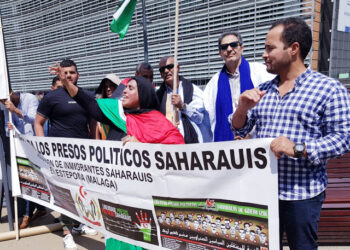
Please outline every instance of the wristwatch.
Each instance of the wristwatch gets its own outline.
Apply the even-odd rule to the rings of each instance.
[[[294,148],[294,157],[299,158],[301,158],[303,156],[305,149],[305,143],[295,143]]]

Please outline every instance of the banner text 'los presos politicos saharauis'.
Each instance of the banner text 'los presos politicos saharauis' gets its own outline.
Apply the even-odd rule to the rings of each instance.
[[[212,151],[208,150],[202,151],[193,151],[173,152],[132,149],[120,147],[104,147],[92,145],[87,146],[75,144],[54,142],[53,143],[33,141],[27,140],[44,156],[51,156],[69,159],[74,159],[113,165],[120,166],[151,168],[153,166],[160,170],[221,170],[242,169],[243,167],[263,169],[267,166],[267,153],[265,149],[261,147],[253,148],[230,148],[223,150]]]

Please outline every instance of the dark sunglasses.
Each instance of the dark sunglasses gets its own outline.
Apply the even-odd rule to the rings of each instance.
[[[160,67],[159,69],[160,73],[164,73],[165,71],[165,69],[171,70],[172,68],[173,70],[174,64],[168,64],[168,65]]]
[[[239,46],[240,45],[242,44],[238,41],[234,41],[236,42],[226,43],[228,44],[222,44],[218,47],[220,47],[220,50],[227,50],[228,46],[232,47],[230,48],[235,48]]]

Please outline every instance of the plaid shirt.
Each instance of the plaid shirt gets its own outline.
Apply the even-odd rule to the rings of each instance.
[[[254,108],[248,112],[247,122],[244,127],[238,130],[232,129],[235,135],[245,136],[256,124],[257,138],[261,138],[285,136],[295,143],[305,143],[308,157],[299,159],[283,155],[278,161],[279,177],[279,200],[300,200],[312,198],[326,189],[327,183],[326,164],[328,159],[342,154],[350,149],[350,97],[348,92],[338,81],[308,69],[296,79],[294,87],[281,98],[278,89],[278,77],[259,86],[259,90],[267,90],[266,94]]]

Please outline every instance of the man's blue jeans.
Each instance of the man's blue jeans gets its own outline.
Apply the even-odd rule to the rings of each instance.
[[[288,243],[291,250],[310,250],[317,249],[318,246],[317,241],[318,225],[322,204],[325,198],[325,192],[323,192],[317,196],[310,199],[293,201],[288,201],[280,200],[279,203],[280,232],[280,247],[282,250],[282,241],[283,233],[286,232]]]

